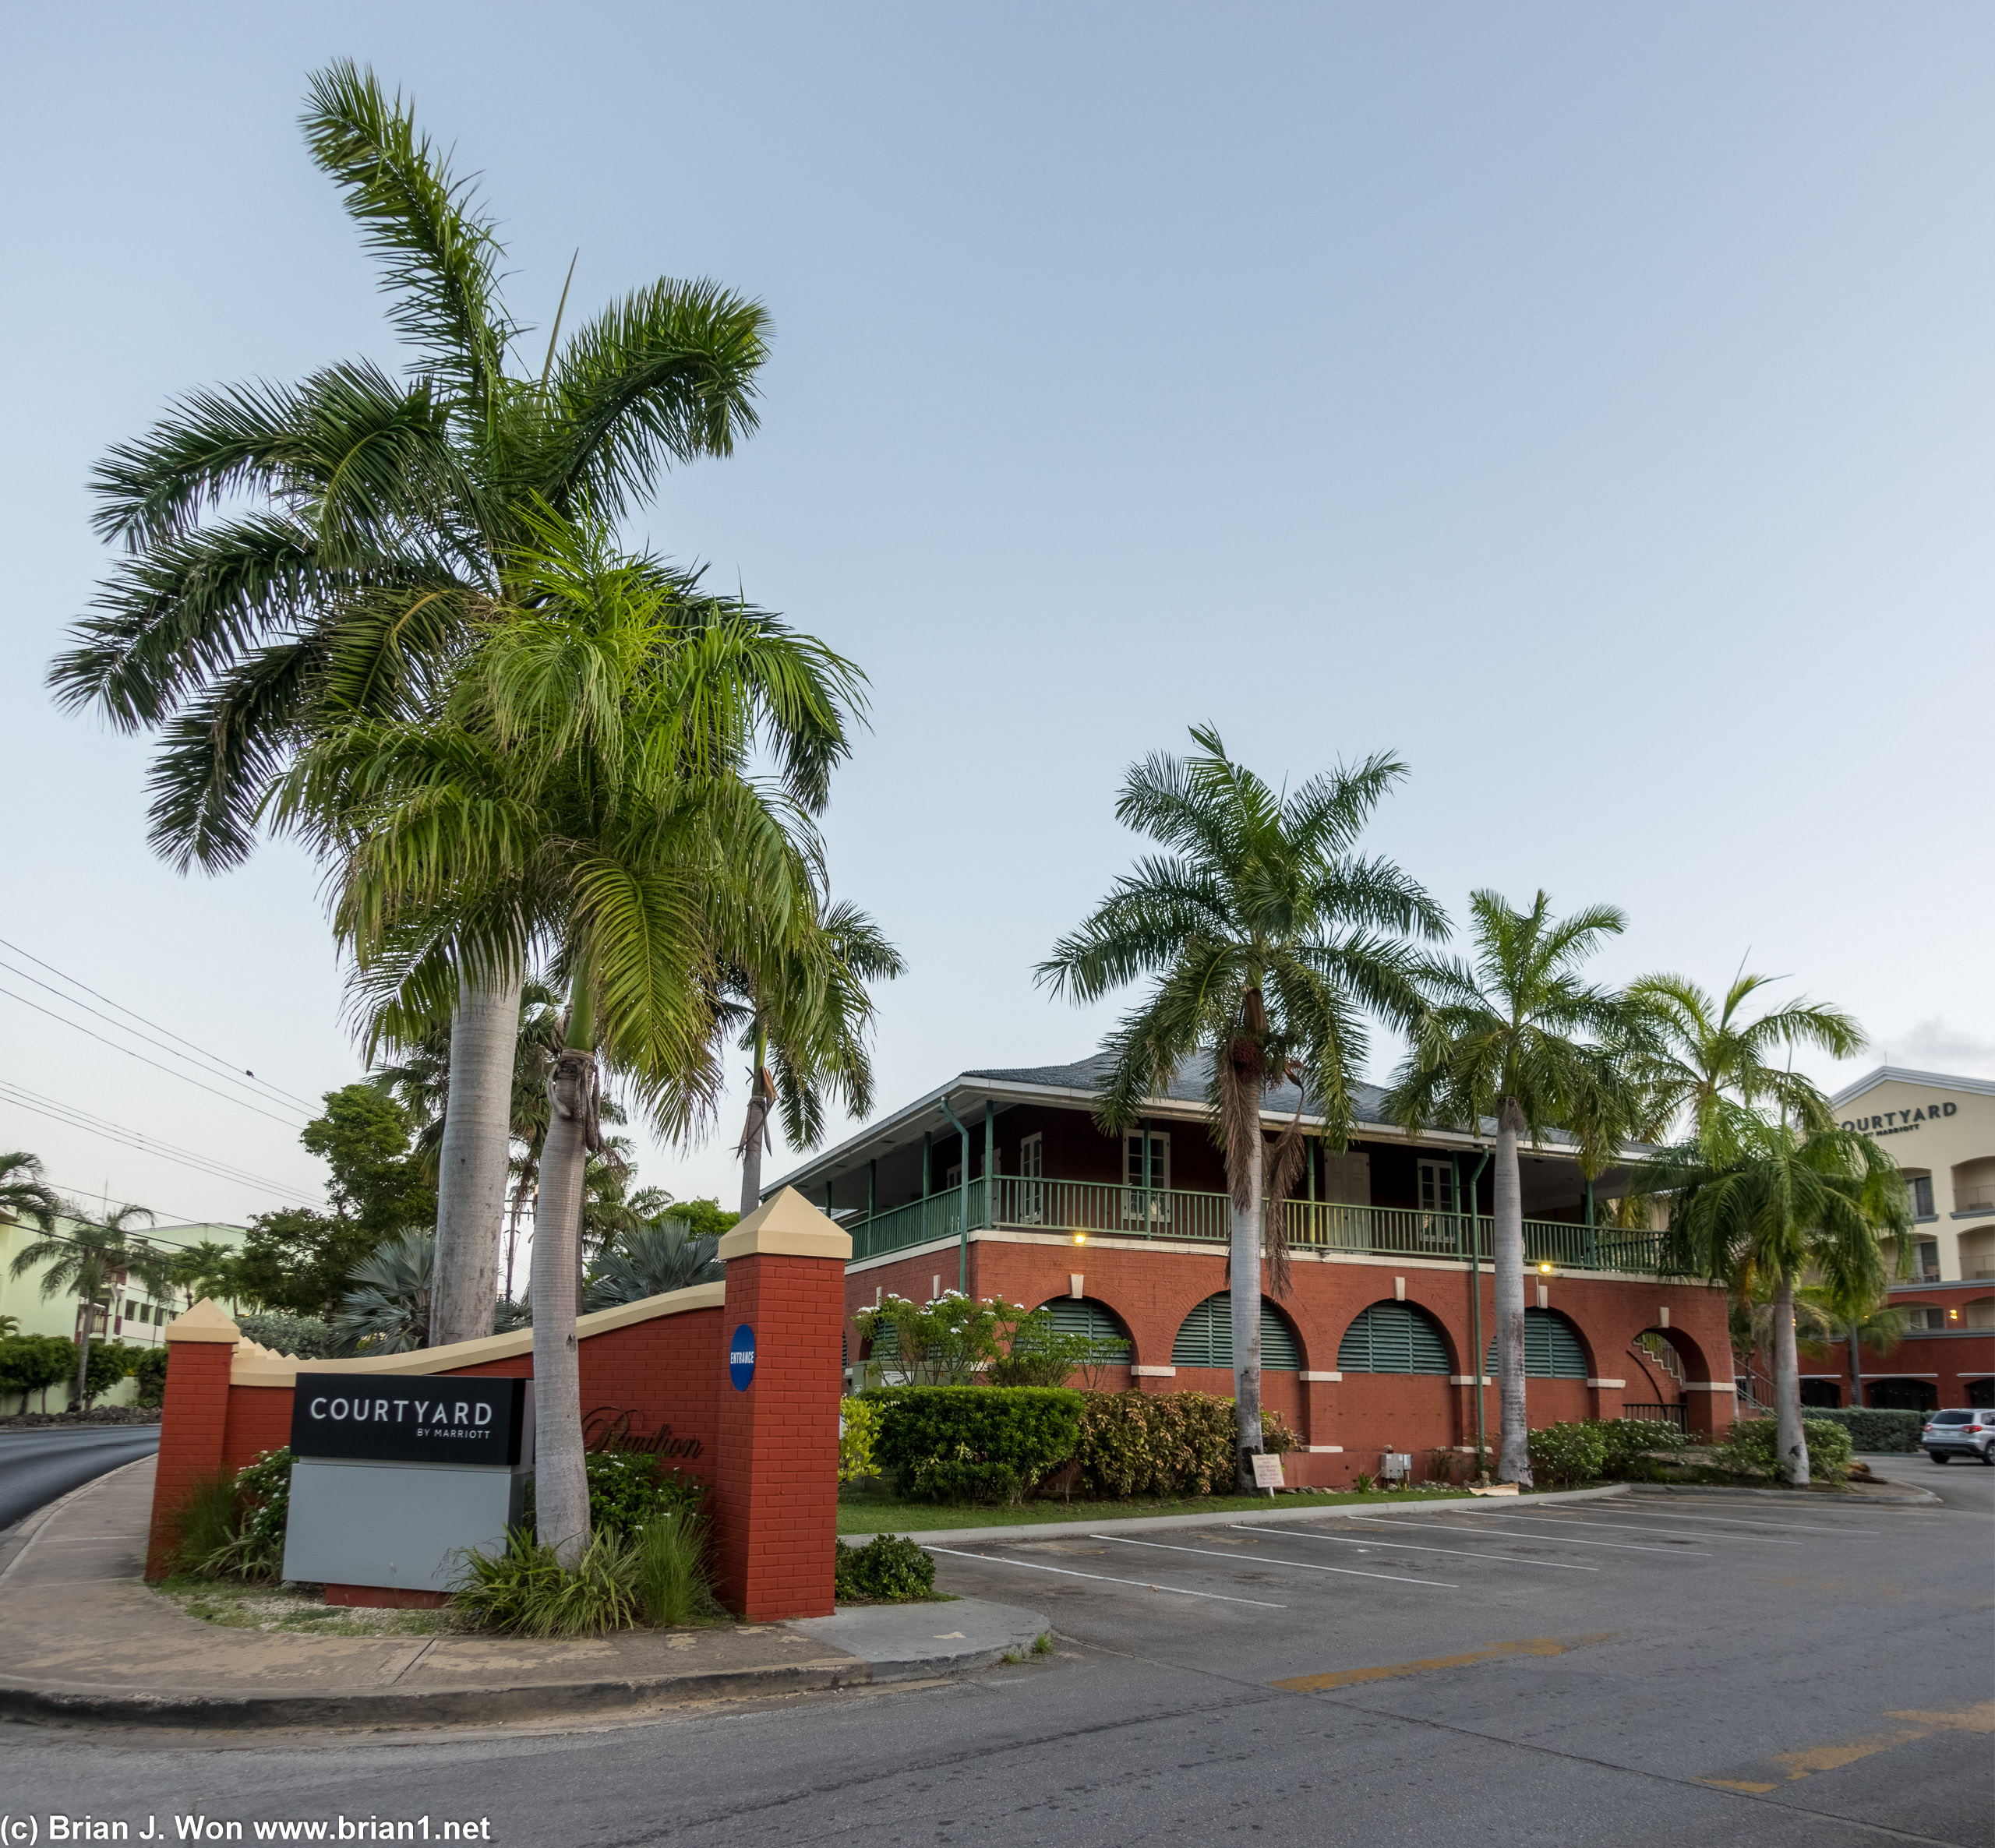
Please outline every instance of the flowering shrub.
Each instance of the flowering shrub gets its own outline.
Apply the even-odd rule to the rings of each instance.
[[[1598,1479],[1608,1455],[1608,1447],[1598,1424],[1584,1421],[1554,1424],[1529,1433],[1529,1452],[1534,1484],[1540,1487],[1559,1483],[1572,1484]]]
[[[1785,1479],[1785,1471],[1779,1465],[1777,1420],[1769,1417],[1735,1423],[1727,1442],[1715,1452],[1715,1460],[1721,1468],[1748,1472],[1767,1472]],[[1803,1418],[1803,1427],[1811,1480],[1837,1484],[1848,1479],[1854,1455],[1849,1432],[1840,1423],[1815,1418]]]
[[[870,1373],[877,1384],[966,1386],[1005,1354],[1021,1331],[1042,1330],[1050,1335],[1050,1313],[994,1297],[977,1300],[951,1289],[923,1305],[892,1294],[886,1296],[879,1307],[856,1314],[853,1321],[861,1336],[875,1345]]]

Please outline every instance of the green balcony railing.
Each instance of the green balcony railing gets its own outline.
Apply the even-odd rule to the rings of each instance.
[[[967,1189],[969,1226],[1040,1229],[1065,1234],[1224,1243],[1231,1235],[1231,1202],[1226,1194],[999,1175],[990,1186],[977,1179]],[[1291,1200],[1286,1205],[1289,1240],[1296,1247],[1359,1254],[1468,1260],[1471,1222],[1467,1215]],[[1527,1218],[1524,1226],[1526,1259],[1531,1264],[1551,1263],[1558,1269],[1664,1273],[1663,1237],[1658,1233]],[[962,1235],[965,1190],[959,1187],[848,1223],[856,1259],[872,1257]],[[1473,1222],[1478,1257],[1485,1263],[1494,1257],[1494,1226],[1488,1216]]]

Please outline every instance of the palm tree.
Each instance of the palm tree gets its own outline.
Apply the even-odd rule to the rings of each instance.
[[[348,1349],[365,1347],[369,1353],[405,1352],[424,1348],[431,1324],[436,1239],[419,1226],[390,1236],[356,1266],[331,1321],[334,1333]]]
[[[412,105],[386,97],[371,73],[341,62],[312,77],[303,125],[312,160],[334,183],[381,271],[393,326],[416,358],[401,379],[367,361],[337,363],[291,386],[255,384],[206,389],[182,399],[142,439],[114,447],[94,476],[99,534],[129,549],[50,672],[60,703],[95,710],[122,730],[163,734],[150,779],[153,845],[178,867],[228,868],[249,852],[267,788],[327,710],[400,718],[433,711],[448,668],[487,608],[509,597],[508,570],[528,507],[616,518],[647,499],[669,464],[726,454],[755,427],[755,378],[768,351],[764,308],[708,282],[659,280],[613,304],[560,343],[561,309],[538,363],[498,292],[505,254],[493,220],[415,123]],[[464,959],[445,1009],[454,1047],[439,1181],[440,1336],[461,1339],[490,1330],[507,1169],[508,1077],[523,970],[500,957]]]
[[[1742,1112],[1776,1113],[1807,1130],[1827,1129],[1833,1119],[1827,1101],[1813,1082],[1771,1056],[1805,1046],[1843,1060],[1856,1056],[1866,1042],[1853,1017],[1837,1008],[1799,999],[1747,1019],[1743,1011],[1755,994],[1775,979],[1741,972],[1720,1001],[1684,976],[1652,975],[1630,985],[1626,997],[1643,1014],[1647,1030],[1633,1064],[1633,1074],[1651,1093],[1644,1140],[1663,1141],[1681,1126],[1714,1154],[1725,1145]]]
[[[736,1150],[743,1162],[740,1212],[751,1213],[760,1201],[761,1158],[768,1144],[768,1118],[779,1107],[786,1137],[793,1149],[813,1148],[822,1137],[826,1089],[849,1115],[863,1119],[872,1108],[872,1072],[865,1039],[874,1016],[868,982],[896,979],[906,968],[901,956],[867,914],[847,903],[834,904],[772,968],[733,969],[725,986],[726,1023],[741,1025],[741,1046],[752,1054],[747,1116]]]
[[[1518,1138],[1560,1126],[1574,1137],[1583,1166],[1594,1173],[1639,1123],[1641,1099],[1623,1053],[1637,1021],[1624,999],[1582,981],[1577,970],[1603,939],[1624,929],[1623,914],[1611,906],[1591,906],[1560,922],[1541,890],[1527,912],[1514,910],[1494,890],[1471,895],[1474,962],[1437,967],[1433,975],[1434,1000],[1389,1091],[1385,1110],[1410,1132],[1435,1122],[1460,1127],[1480,1136],[1484,1120],[1495,1118],[1493,1264],[1501,1432],[1499,1464],[1501,1479],[1531,1486],[1524,1364],[1524,1239]]]
[[[1881,1241],[1894,1240],[1902,1256],[1912,1221],[1907,1190],[1894,1162],[1868,1136],[1833,1127],[1810,1130],[1749,1114],[1737,1119],[1728,1146],[1715,1155],[1700,1142],[1686,1142],[1645,1164],[1640,1176],[1644,1189],[1668,1201],[1672,1262],[1679,1269],[1726,1284],[1747,1301],[1763,1293],[1771,1298],[1777,1448],[1789,1480],[1799,1486],[1810,1479],[1799,1395],[1796,1293],[1804,1275],[1813,1274],[1828,1301],[1847,1307],[1881,1298],[1889,1282]]]
[[[685,1220],[668,1215],[642,1223],[604,1247],[587,1280],[584,1306],[591,1311],[721,1279],[725,1268],[717,1257],[718,1238],[693,1236]]]
[[[96,1310],[113,1284],[125,1274],[136,1275],[154,1296],[165,1294],[168,1262],[164,1255],[135,1236],[132,1229],[138,1222],[153,1224],[155,1215],[144,1207],[127,1204],[94,1219],[72,1205],[61,1208],[62,1233],[51,1230],[23,1248],[12,1261],[10,1273],[16,1279],[42,1266],[39,1293],[44,1298],[72,1293],[81,1300],[76,1395],[79,1406],[87,1403],[88,1362]]]
[[[175,1252],[168,1261],[166,1275],[169,1282],[182,1291],[188,1309],[202,1296],[227,1296],[233,1302],[235,1295],[235,1250],[217,1241],[204,1240]]]
[[[1297,1124],[1269,1151],[1261,1123],[1266,1091],[1291,1080],[1315,1102],[1333,1146],[1341,1147],[1352,1119],[1352,1086],[1367,1049],[1365,1013],[1409,1028],[1421,1013],[1421,959],[1404,937],[1443,936],[1446,917],[1421,888],[1387,860],[1358,857],[1354,845],[1372,809],[1406,773],[1405,765],[1382,754],[1309,780],[1292,794],[1279,794],[1231,757],[1211,727],[1191,731],[1199,753],[1185,759],[1157,753],[1130,767],[1118,797],[1117,816],[1169,851],[1142,859],[1036,972],[1041,982],[1083,1004],[1148,975],[1149,991],[1107,1041],[1110,1065],[1096,1101],[1096,1121],[1113,1135],[1136,1123],[1145,1100],[1197,1053],[1209,1055],[1211,1129],[1225,1156],[1231,1201],[1230,1250],[1236,1420],[1241,1486],[1252,1487],[1252,1456],[1261,1451],[1260,1302],[1266,1200],[1285,1197],[1299,1169],[1303,1148]],[[1276,1285],[1286,1282],[1283,1247],[1276,1247]]]
[[[12,1220],[31,1225],[46,1233],[53,1231],[62,1203],[55,1192],[42,1180],[43,1165],[40,1157],[24,1151],[0,1153],[0,1214]]]
[[[601,1093],[606,1063],[662,1134],[680,1136],[711,1113],[718,1087],[719,986],[723,971],[780,955],[800,922],[818,915],[821,851],[797,793],[747,780],[749,756],[767,734],[775,745],[839,730],[857,675],[835,654],[761,617],[691,601],[688,584],[651,561],[613,556],[606,534],[542,523],[530,597],[466,657],[440,716],[394,722],[362,717],[326,732],[285,781],[282,815],[340,855],[335,928],[355,952],[358,995],[415,1017],[453,992],[464,956],[544,957],[569,990],[560,1048],[548,1070],[549,1120],[540,1159],[531,1284],[538,1401],[537,1525],[565,1561],[578,1557],[589,1533],[574,1328],[586,1160],[602,1151]]]
[[[1796,1339],[1799,1348],[1813,1358],[1824,1357],[1832,1344],[1843,1343],[1852,1407],[1861,1408],[1865,1402],[1860,1346],[1868,1345],[1880,1355],[1888,1356],[1903,1341],[1908,1326],[1908,1310],[1889,1304],[1888,1298],[1873,1296],[1847,1298],[1823,1285],[1803,1285],[1796,1290]],[[1900,1261],[1900,1268],[1909,1268],[1909,1253]]]

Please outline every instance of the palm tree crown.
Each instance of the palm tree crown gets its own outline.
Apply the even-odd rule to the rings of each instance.
[[[1650,1092],[1645,1138],[1661,1141],[1681,1126],[1714,1151],[1734,1137],[1742,1113],[1770,1111],[1810,1130],[1831,1127],[1832,1113],[1813,1082],[1772,1060],[1777,1053],[1807,1046],[1839,1059],[1853,1056],[1866,1042],[1860,1027],[1843,1010],[1802,999],[1747,1018],[1743,1010],[1756,993],[1774,979],[1742,972],[1719,1001],[1696,983],[1675,975],[1649,975],[1630,986],[1627,998],[1644,1013],[1647,1029],[1634,1060],[1634,1072]]]
[[[538,367],[515,350],[524,333],[500,301],[496,227],[400,98],[387,99],[371,74],[343,62],[312,77],[303,125],[312,159],[336,185],[380,270],[393,324],[417,357],[402,379],[364,360],[332,365],[295,386],[226,386],[189,393],[143,438],[114,448],[93,478],[101,535],[129,548],[50,674],[61,702],[95,707],[122,730],[164,729],[150,779],[154,845],[178,866],[228,866],[249,852],[263,790],[326,706],[382,714],[427,708],[468,630],[506,590],[506,565],[529,507],[615,517],[648,494],[668,463],[726,453],[755,425],[754,378],[768,350],[764,309],[708,282],[655,281],[608,308],[560,344],[559,323]]]

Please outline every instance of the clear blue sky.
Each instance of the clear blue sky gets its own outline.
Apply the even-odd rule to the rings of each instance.
[[[505,223],[516,312],[545,324],[573,251],[581,309],[662,273],[709,275],[765,301],[778,329],[760,436],[734,458],[677,474],[632,531],[825,637],[870,673],[875,718],[829,818],[837,887],[876,913],[914,965],[882,1004],[879,1090],[893,1106],[962,1067],[1080,1056],[1106,1021],[1045,1000],[1029,971],[1128,859],[1111,799],[1122,766],[1205,719],[1271,778],[1389,747],[1414,772],[1372,834],[1459,915],[1472,887],[1623,905],[1632,922],[1601,975],[1672,967],[1718,985],[1745,959],[1856,1010],[1892,1061],[1995,1076],[1995,852],[1990,846],[1992,15],[1984,5],[1612,7],[121,6],[18,14],[10,33],[3,337],[14,376],[0,506],[9,568],[0,679],[9,858],[0,936],[306,1099],[356,1072],[312,869],[281,848],[223,880],[182,880],[150,858],[142,836],[144,746],[51,711],[41,675],[106,561],[86,526],[92,460],[193,386],[394,353],[369,270],[295,126],[306,72],[350,55],[409,90]],[[0,1079],[302,1189],[317,1179],[288,1127],[232,1108],[0,996]],[[58,1180],[188,1216],[241,1217],[278,1198],[83,1135],[0,1101],[0,1143],[43,1151]],[[733,1106],[722,1135],[692,1153],[647,1155],[644,1178],[731,1199]]]

